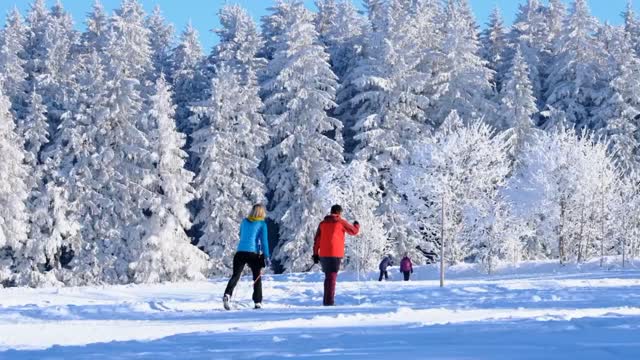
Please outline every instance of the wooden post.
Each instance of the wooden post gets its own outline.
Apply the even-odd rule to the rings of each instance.
[[[441,256],[440,263],[440,287],[444,287],[445,267],[445,197],[443,192],[442,199],[441,212],[441,247],[440,258]]]

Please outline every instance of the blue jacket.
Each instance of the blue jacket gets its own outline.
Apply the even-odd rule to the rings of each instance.
[[[240,229],[240,240],[238,246],[237,251],[252,252],[256,253],[263,252],[266,258],[270,258],[267,229],[266,222],[262,220],[252,221],[248,219],[244,219],[241,224]]]
[[[393,266],[393,260],[389,257],[384,257],[382,261],[379,266],[379,269],[382,271],[386,271],[389,266]]]

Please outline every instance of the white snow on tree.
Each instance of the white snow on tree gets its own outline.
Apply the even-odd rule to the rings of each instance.
[[[442,67],[436,75],[435,84],[441,89],[434,100],[434,109],[429,113],[436,125],[441,123],[454,110],[466,121],[471,121],[482,118],[490,124],[494,124],[495,106],[491,100],[493,96],[493,90],[491,84],[494,72],[487,67],[487,62],[479,56],[480,45],[476,31],[475,21],[462,1],[452,0],[447,2],[443,27],[443,38],[441,47],[442,55]]]
[[[604,99],[600,107],[594,111],[594,115],[606,124],[602,132],[606,139],[610,141],[612,154],[621,170],[627,174],[640,170],[640,132],[640,125],[638,117],[640,113],[640,83],[637,79],[640,75],[640,60],[633,50],[630,35],[622,30],[606,27],[601,31],[606,33],[606,48],[609,55],[608,60],[609,64],[606,69],[609,85],[602,95]]]
[[[173,51],[171,58],[172,74],[174,101],[176,105],[176,121],[180,131],[190,134],[194,125],[189,123],[189,118],[193,115],[190,109],[191,104],[204,99],[203,93],[207,87],[206,78],[201,68],[204,57],[202,48],[198,39],[198,33],[189,22],[182,34],[178,45]]]
[[[345,269],[363,271],[377,270],[379,259],[383,258],[387,241],[381,218],[376,211],[379,206],[380,190],[377,185],[378,175],[376,169],[364,161],[355,160],[344,167],[333,167],[323,174],[319,186],[316,191],[323,200],[324,209],[330,209],[333,204],[342,204],[344,211],[342,216],[350,222],[359,221],[361,231],[357,237],[346,237],[345,250]]]
[[[538,112],[527,65],[519,49],[517,48],[510,71],[508,74],[500,95],[500,104],[498,114],[498,119],[499,130],[508,132],[512,146],[512,150],[517,158],[517,156],[534,131],[533,116]]]
[[[441,286],[444,285],[444,263],[455,264],[463,261],[467,255],[471,254],[476,238],[471,236],[478,221],[490,215],[490,208],[498,206],[498,191],[505,183],[510,170],[507,154],[508,146],[503,136],[494,136],[490,127],[482,122],[476,121],[466,126],[456,112],[452,111],[438,131],[413,148],[412,155],[407,165],[403,166],[394,176],[394,182],[408,198],[408,205],[414,215],[413,220],[420,226],[439,236],[439,255],[442,262],[441,273]]]
[[[16,133],[14,120],[10,110],[11,104],[7,96],[0,89],[0,151],[3,155],[3,159],[0,163],[0,172],[3,176],[0,180],[0,248],[3,252],[20,253],[27,240],[28,218],[26,203],[30,190],[26,180],[28,176],[28,168],[24,163],[25,154],[20,136]],[[12,268],[14,259],[0,257],[0,284],[9,283],[13,280]]]
[[[159,6],[156,6],[151,14],[146,20],[146,26],[149,31],[149,45],[152,53],[151,58],[154,70],[151,79],[154,80],[158,78],[163,74],[168,78],[172,78],[170,59],[174,38],[174,28],[172,24],[168,24],[163,16]]]
[[[212,259],[212,273],[218,275],[229,274],[232,268],[232,261],[239,239],[239,226],[253,204],[264,201],[266,191],[264,176],[258,168],[261,156],[261,147],[268,142],[268,135],[263,118],[259,112],[262,104],[255,88],[241,86],[241,78],[228,67],[224,66],[217,69],[212,85],[212,95],[210,99],[193,107],[194,112],[204,125],[201,129],[193,134],[194,142],[192,149],[200,158],[199,173],[194,183],[202,204],[194,222],[202,224],[202,234],[198,244]]]
[[[182,149],[186,142],[185,136],[177,131],[174,117],[176,108],[172,103],[170,87],[162,75],[155,84],[156,92],[150,98],[149,118],[154,130],[151,135],[156,178],[152,187],[156,193],[150,208],[152,215],[147,221],[147,228],[139,249],[133,249],[139,252],[134,261],[129,264],[134,273],[133,280],[138,283],[149,283],[203,279],[203,273],[207,267],[207,256],[192,244],[186,232],[191,226],[190,214],[187,205],[194,197],[194,190],[190,184],[194,175],[184,168],[187,155]]]
[[[104,51],[107,45],[107,38],[109,22],[108,17],[100,0],[95,0],[92,9],[91,13],[89,13],[85,23],[87,30],[82,35],[80,40],[81,50],[82,52],[90,54],[95,51],[99,53]]]
[[[263,90],[265,101],[265,116],[271,128],[273,146],[267,152],[267,166],[268,188],[272,193],[270,200],[271,216],[279,225],[280,242],[273,256],[281,261],[286,271],[299,271],[308,267],[316,228],[326,211],[322,206],[321,200],[313,192],[323,171],[328,167],[341,165],[343,161],[343,149],[340,141],[342,128],[339,120],[327,116],[327,111],[336,106],[334,101],[337,84],[336,77],[330,68],[328,55],[323,47],[318,44],[318,35],[313,24],[313,15],[299,2],[294,2],[286,21],[286,32],[279,36],[274,57],[267,67]]]
[[[561,109],[565,114],[568,122],[572,124],[577,129],[594,129],[602,124],[595,124],[592,117],[593,108],[598,106],[599,93],[603,87],[602,77],[603,62],[600,55],[605,51],[596,38],[597,22],[591,15],[586,0],[574,0],[562,34],[556,45],[556,58],[550,69],[545,96],[546,100],[546,106]],[[547,121],[545,128],[552,128],[558,125],[551,121]]]
[[[505,68],[509,65],[505,61],[508,43],[507,34],[500,9],[496,7],[491,13],[487,27],[481,34],[480,39],[482,45],[481,52],[482,57],[487,63],[488,68],[494,71],[494,77],[492,81],[494,87],[497,92],[501,91],[503,81],[503,77],[506,73]]]
[[[600,142],[593,136],[585,132],[577,136],[574,130],[560,128],[556,131],[537,134],[533,142],[526,148],[522,158],[522,165],[512,181],[514,190],[510,197],[520,206],[519,213],[535,224],[536,232],[535,243],[527,245],[536,255],[557,258],[562,264],[572,260],[580,262],[600,253],[601,246],[610,238],[606,231],[613,218],[608,208],[609,200],[615,193],[619,177],[612,160],[607,151],[607,144]]]
[[[26,36],[26,28],[21,15],[15,8],[8,14],[4,27],[0,33],[0,70],[3,74],[2,79],[3,93],[8,96],[12,104],[12,110],[15,116],[22,116],[22,110],[26,86],[25,82],[27,75],[24,69],[26,62],[23,58],[27,39]]]

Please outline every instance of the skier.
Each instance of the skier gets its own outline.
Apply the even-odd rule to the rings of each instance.
[[[230,310],[229,302],[234,289],[240,278],[245,265],[249,265],[253,276],[253,299],[256,309],[262,308],[262,300],[261,269],[270,266],[270,255],[268,241],[267,225],[265,221],[266,210],[263,204],[256,204],[253,207],[249,216],[242,221],[240,228],[240,239],[236,253],[233,259],[233,274],[227,285],[223,298],[223,305],[226,310]]]
[[[413,273],[413,269],[411,260],[408,255],[408,253],[405,253],[400,263],[400,271],[403,273],[404,277],[404,281],[409,281],[410,277],[410,274]]]
[[[388,280],[388,274],[387,269],[389,266],[393,266],[393,260],[390,254],[383,258],[383,259],[379,265],[380,274],[379,281],[382,281],[383,277],[387,280]]]
[[[314,240],[313,257],[314,264],[320,263],[325,274],[323,306],[334,306],[335,291],[337,276],[344,255],[345,239],[345,233],[354,236],[358,234],[359,230],[359,224],[356,220],[352,225],[341,217],[342,211],[341,205],[335,205],[331,207],[331,214],[325,217],[323,221],[319,224]]]

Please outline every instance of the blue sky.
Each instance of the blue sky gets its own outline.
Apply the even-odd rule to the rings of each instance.
[[[273,2],[270,0],[139,0],[149,12],[158,4],[161,8],[165,16],[174,24],[179,32],[191,20],[195,27],[199,30],[201,39],[206,52],[216,43],[216,36],[209,31],[219,26],[215,15],[219,8],[226,3],[233,4],[239,4],[248,9],[254,18],[258,19],[266,13],[266,8]],[[489,14],[494,6],[499,6],[502,10],[504,17],[510,22],[513,18],[521,1],[517,0],[470,0],[476,14],[478,22],[482,25],[486,22]],[[624,10],[627,0],[589,0],[593,14],[602,20],[617,24],[621,23],[620,13]],[[66,9],[72,13],[77,26],[82,29],[85,16],[90,10],[93,0],[61,0]],[[24,14],[32,0],[0,0],[0,14],[5,14],[16,5]],[[106,8],[110,11],[117,7],[121,0],[101,0]],[[313,8],[313,0],[304,0],[309,6]],[[47,0],[48,4],[53,4],[56,0]],[[352,0],[359,4],[361,0]]]

